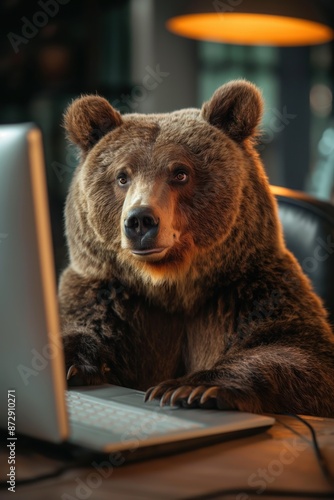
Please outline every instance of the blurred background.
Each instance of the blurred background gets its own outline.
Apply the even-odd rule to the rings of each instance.
[[[289,46],[289,42],[265,44],[260,40],[246,44],[241,37],[232,43],[212,41],[210,34],[204,39],[195,39],[177,35],[166,28],[166,21],[180,14],[183,7],[191,8],[191,2],[178,0],[0,0],[1,43],[0,49],[0,123],[35,122],[43,131],[56,263],[58,272],[66,266],[67,257],[63,225],[63,207],[70,180],[77,163],[75,152],[67,146],[61,124],[63,111],[71,100],[81,94],[96,93],[103,95],[123,113],[136,112],[166,112],[185,107],[198,107],[223,83],[236,78],[246,78],[261,87],[266,103],[259,148],[271,184],[297,189],[334,203],[334,117],[333,102],[334,62],[333,41],[301,46]],[[217,16],[235,11],[243,5],[243,0],[212,0],[210,4]],[[334,25],[334,0],[316,0],[315,4],[321,9],[327,24]],[[273,0],[270,4],[290,4],[294,2]],[[299,3],[300,17],[304,15],[303,5]],[[194,2],[194,12],[198,10],[199,2]]]

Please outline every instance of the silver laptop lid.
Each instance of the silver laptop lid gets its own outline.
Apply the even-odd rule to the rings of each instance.
[[[7,412],[3,411],[7,406],[7,392],[15,396],[16,432],[55,442],[62,441],[68,437],[68,426],[64,395],[65,385],[63,353],[59,333],[59,324],[56,294],[56,286],[47,197],[41,133],[33,124],[0,126],[0,331],[1,338],[0,361],[1,404],[0,427],[7,430]]]

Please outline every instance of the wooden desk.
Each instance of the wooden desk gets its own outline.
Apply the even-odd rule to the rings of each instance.
[[[88,499],[99,500],[159,499],[163,500],[184,499],[226,488],[239,488],[240,493],[221,498],[240,500],[258,499],[263,500],[268,498],[265,494],[267,488],[330,492],[330,487],[321,472],[314,451],[309,430],[302,423],[291,417],[276,416],[277,422],[269,431],[254,436],[230,441],[184,453],[127,465],[108,470],[109,477],[104,479],[98,471],[91,467],[71,470],[60,477],[27,486],[18,486],[14,497],[9,497],[10,493],[4,490],[0,491],[0,497],[27,500],[84,500]],[[30,454],[19,453],[19,441],[17,447],[17,477],[20,477],[45,473],[59,466],[59,462],[48,459],[36,454],[32,449]],[[321,449],[334,475],[334,419],[305,417],[315,428]],[[242,492],[248,487],[253,487],[260,492],[250,496]],[[7,470],[6,457],[1,453],[1,471]]]

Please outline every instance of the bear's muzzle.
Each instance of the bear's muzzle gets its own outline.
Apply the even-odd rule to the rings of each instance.
[[[150,207],[145,206],[133,208],[129,211],[124,221],[124,234],[131,243],[131,250],[134,255],[144,260],[148,259],[148,260],[160,258],[165,249],[164,247],[156,247],[155,244],[159,229],[159,219]]]

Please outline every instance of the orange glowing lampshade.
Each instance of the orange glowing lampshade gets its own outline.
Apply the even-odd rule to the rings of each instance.
[[[224,0],[225,9],[220,11],[218,7],[222,2],[208,2],[203,1],[194,3],[195,12],[191,12],[191,8],[183,14],[169,19],[166,24],[167,28],[175,34],[194,39],[245,45],[301,46],[319,44],[328,42],[334,38],[334,30],[323,21],[325,16],[320,16],[316,4],[309,1],[298,2],[291,0],[266,0],[250,1],[244,0],[240,2]],[[228,4],[239,3],[241,8],[233,8]]]

